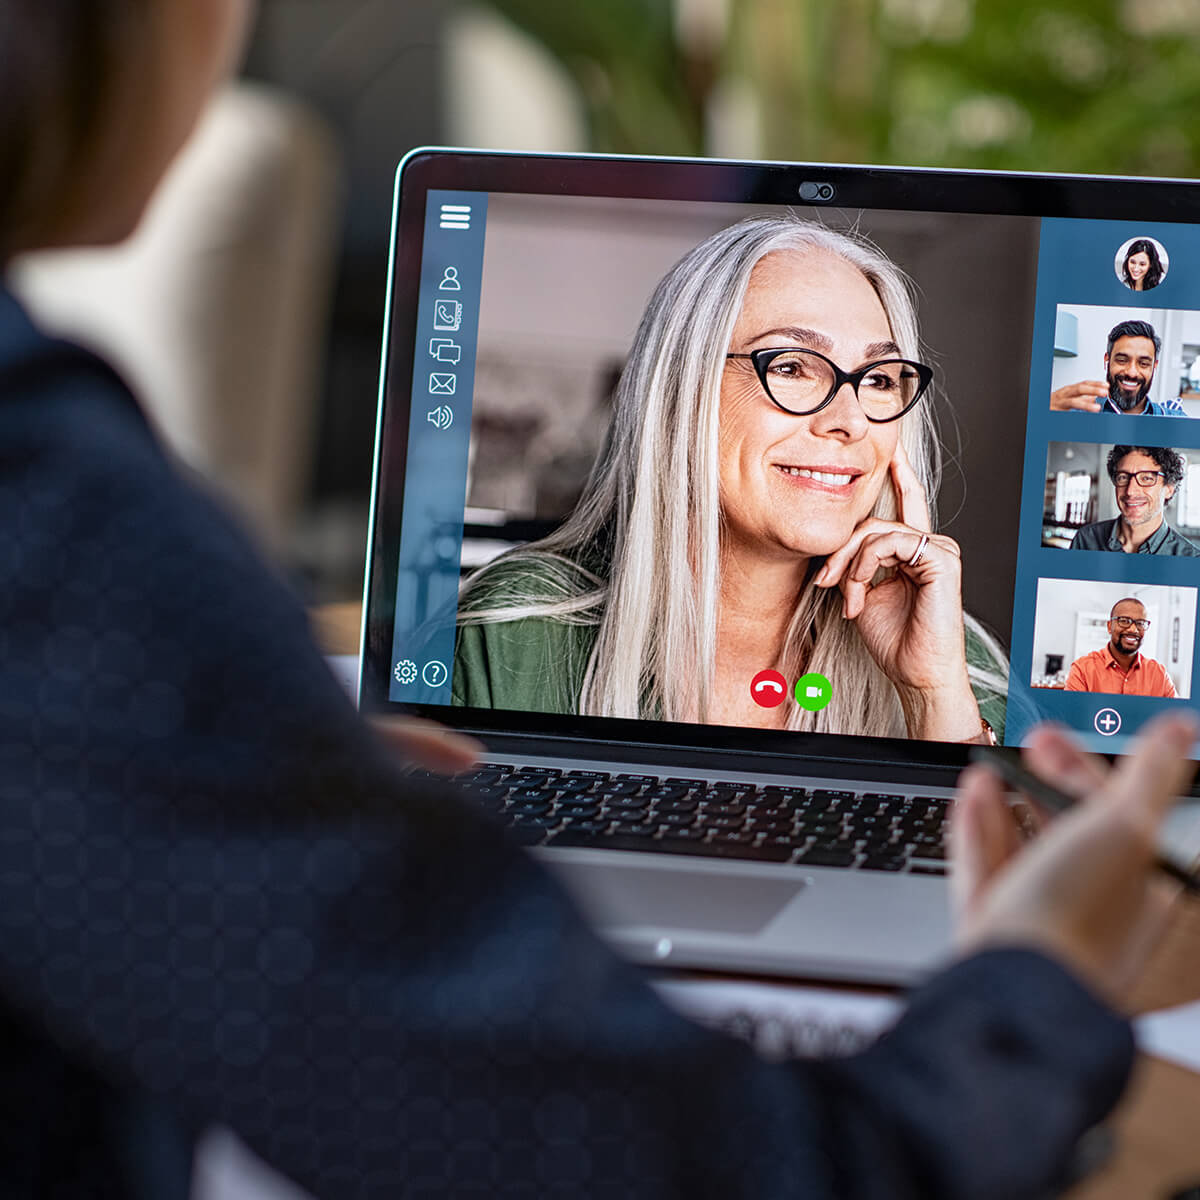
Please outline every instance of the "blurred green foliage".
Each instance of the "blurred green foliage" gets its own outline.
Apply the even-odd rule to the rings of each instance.
[[[672,154],[735,153],[786,159],[1193,176],[1200,165],[1200,0],[569,0],[490,0],[494,8],[557,56],[580,87],[595,150]],[[710,18],[699,37],[686,12],[698,8]]]

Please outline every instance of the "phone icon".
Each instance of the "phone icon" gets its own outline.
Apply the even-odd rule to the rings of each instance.
[[[456,331],[460,329],[462,322],[463,307],[460,301],[445,299],[435,300],[433,328],[438,331]]]
[[[777,707],[784,699],[789,689],[785,677],[777,671],[768,668],[756,674],[751,681],[750,694],[755,703],[764,708]]]

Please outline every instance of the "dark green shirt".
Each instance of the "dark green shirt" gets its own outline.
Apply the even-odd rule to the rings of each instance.
[[[458,632],[452,684],[453,704],[510,711],[574,714],[578,712],[578,699],[598,626],[537,616],[514,620],[461,626]],[[999,740],[1003,738],[1007,694],[973,681],[972,686],[982,716],[994,729]],[[968,624],[965,635],[967,666],[1003,675],[1007,665],[993,655],[984,640]]]
[[[1136,553],[1182,556],[1200,556],[1200,548],[1171,528],[1164,519],[1156,532],[1136,549]],[[1071,542],[1070,549],[1076,549],[1124,552],[1118,537],[1119,517],[1109,521],[1099,522],[1086,526],[1078,531]]]

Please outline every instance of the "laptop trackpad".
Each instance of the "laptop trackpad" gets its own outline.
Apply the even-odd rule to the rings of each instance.
[[[703,930],[714,932],[751,934],[763,929],[804,886],[803,880],[767,879],[738,874],[701,871],[652,869],[633,864],[605,866],[575,863],[559,873],[562,881],[599,925],[642,925]]]

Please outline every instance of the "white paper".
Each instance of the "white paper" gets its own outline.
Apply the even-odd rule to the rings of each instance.
[[[655,989],[669,1005],[700,1023],[749,1040],[761,1056],[774,1060],[799,1056],[804,1057],[846,1054],[863,1048],[894,1023],[903,1008],[903,997],[896,995],[782,984],[669,977],[653,981]]]
[[[1135,1035],[1140,1049],[1144,1052],[1170,1061],[1194,1071],[1200,1071],[1200,1001],[1148,1014],[1135,1020]]]

